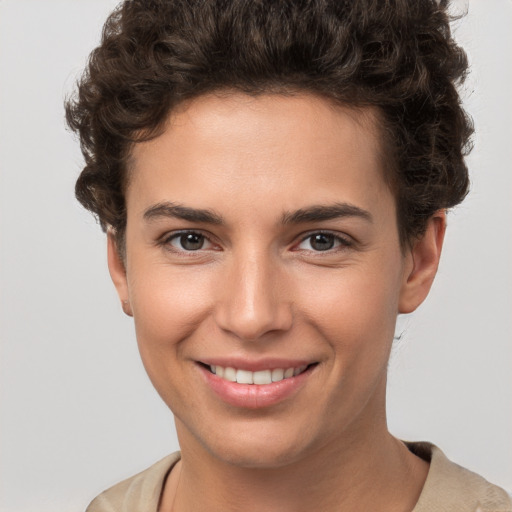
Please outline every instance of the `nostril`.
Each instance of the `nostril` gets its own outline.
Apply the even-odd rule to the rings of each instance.
[[[249,305],[240,303],[228,305],[224,304],[220,305],[216,312],[215,319],[217,324],[223,331],[232,333],[241,340],[246,341],[256,341],[267,335],[281,333],[290,329],[293,323],[291,310],[289,304],[253,304]]]

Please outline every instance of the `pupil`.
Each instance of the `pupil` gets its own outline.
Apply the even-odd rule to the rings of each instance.
[[[188,233],[181,236],[180,240],[181,244],[184,249],[193,251],[196,250],[201,249],[204,243],[204,237],[201,235],[192,233]]]
[[[311,245],[314,249],[319,251],[323,251],[331,249],[334,245],[334,236],[327,234],[317,234],[312,237]]]

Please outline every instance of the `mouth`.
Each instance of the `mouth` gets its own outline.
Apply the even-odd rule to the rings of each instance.
[[[267,363],[267,367],[262,363],[254,364],[242,363],[246,368],[237,368],[236,364],[225,362],[226,366],[212,363],[221,361],[201,362],[197,361],[197,366],[204,378],[204,382],[211,391],[226,404],[243,409],[259,409],[277,405],[288,401],[298,394],[306,385],[319,363],[304,364],[304,362],[297,362],[292,366],[284,362]],[[247,368],[253,366],[252,371]]]
[[[265,369],[257,371],[251,371],[243,369],[238,369],[230,366],[210,365],[199,363],[222,380],[230,382],[249,385],[267,385],[278,382],[298,376],[315,366],[317,363],[308,364],[295,367],[279,368]]]

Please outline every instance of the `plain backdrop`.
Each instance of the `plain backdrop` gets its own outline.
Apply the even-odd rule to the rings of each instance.
[[[5,512],[80,512],[95,495],[114,483],[137,472],[178,448],[171,414],[153,390],[139,360],[131,320],[123,315],[107,273],[104,236],[92,218],[74,201],[73,186],[82,164],[78,145],[63,124],[63,96],[70,92],[91,49],[98,43],[102,24],[115,0],[0,0],[0,398],[1,426],[0,511]],[[468,0],[455,3],[457,12],[468,8],[468,15],[454,25],[456,38],[466,47],[473,71],[463,91],[464,101],[476,124],[475,148],[469,160],[473,190],[465,202],[449,215],[449,227],[439,275],[429,298],[416,314],[399,320],[398,331],[404,333],[390,361],[389,422],[391,432],[406,440],[429,440],[439,445],[450,458],[512,491],[512,244],[511,240],[512,152],[512,2],[508,0]]]

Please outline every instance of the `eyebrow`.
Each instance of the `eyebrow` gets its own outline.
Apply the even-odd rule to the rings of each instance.
[[[370,212],[349,203],[336,203],[332,205],[315,205],[307,208],[299,209],[293,212],[284,212],[281,222],[284,224],[296,224],[332,220],[340,218],[353,217],[360,218],[368,222],[373,222],[373,218]]]
[[[219,225],[224,223],[223,218],[219,215],[208,209],[197,209],[169,202],[162,203],[159,203],[151,207],[144,211],[143,218],[147,221],[152,221],[161,218],[175,218],[191,222],[204,223]]]
[[[347,203],[336,203],[332,205],[314,205],[306,208],[302,208],[292,212],[284,212],[281,218],[282,225],[317,222],[349,217],[355,217],[360,218],[368,222],[373,222],[372,215],[367,211],[354,205]],[[208,209],[199,209],[185,206],[170,202],[163,202],[152,206],[144,211],[143,218],[149,222],[163,218],[175,218],[191,222],[221,225],[225,223],[223,218],[218,214]]]

